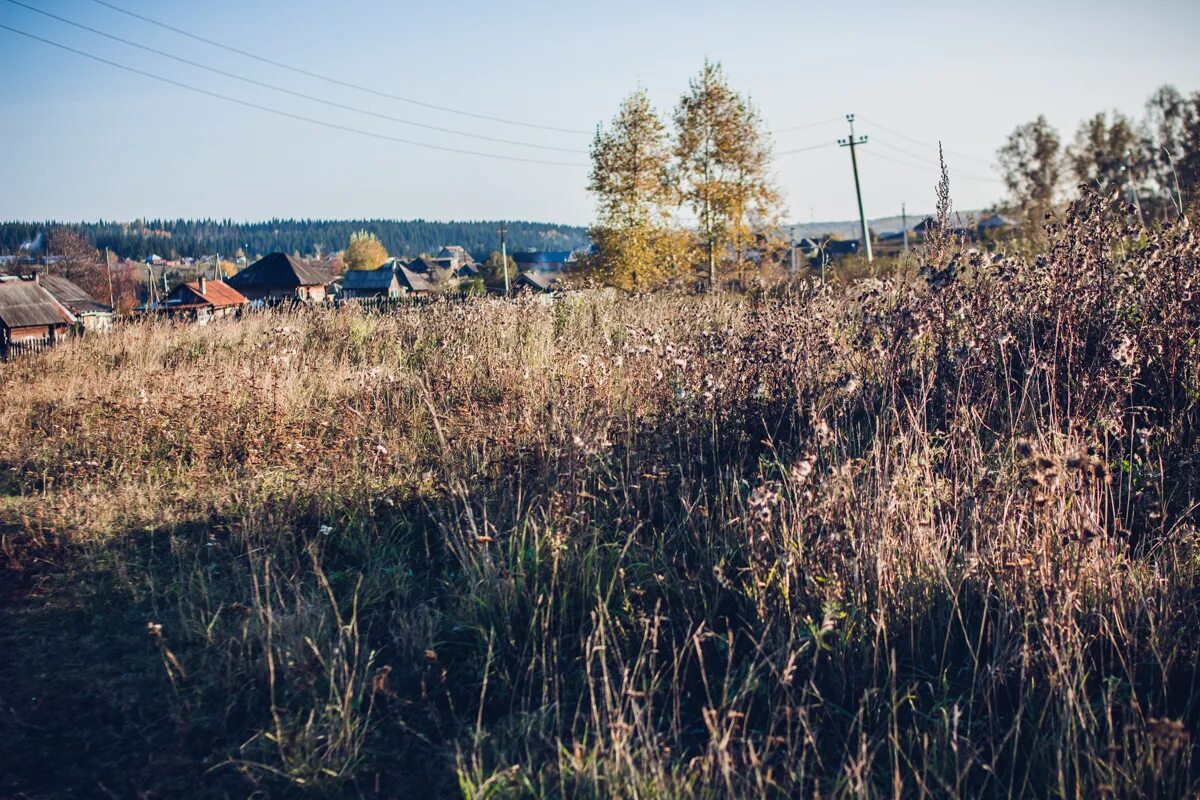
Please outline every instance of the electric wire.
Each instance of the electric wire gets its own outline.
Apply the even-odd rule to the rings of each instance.
[[[245,107],[327,128],[351,133],[379,140],[388,141],[439,151],[507,161],[582,168],[588,166],[578,162],[554,161],[491,153],[433,144],[375,132],[301,115],[223,94],[114,61],[1,23],[0,28],[7,31],[130,73],[140,75],[154,80]]]
[[[422,101],[329,76],[262,56],[252,52],[210,39],[150,17],[128,10],[106,0],[92,0],[98,4],[117,12],[217,48],[225,50],[282,69],[369,94],[447,113],[510,125],[562,133],[591,135],[591,131],[559,127],[519,121],[463,110]]]
[[[472,133],[410,120],[290,89],[224,70],[106,32],[35,7],[18,0],[5,0],[12,4],[63,23],[122,44],[238,81],[332,107],[419,128],[480,140],[529,148],[575,154],[585,154],[583,150],[539,144]]]

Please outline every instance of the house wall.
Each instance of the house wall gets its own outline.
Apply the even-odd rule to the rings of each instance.
[[[242,288],[238,287],[238,291],[249,300],[281,301],[294,300],[299,300],[307,302],[324,302],[327,296],[326,287],[322,286],[306,286],[308,287],[285,288],[274,288],[252,287]]]
[[[113,314],[86,314],[79,317],[83,325],[85,332],[106,332],[111,330],[113,326]]]
[[[0,329],[5,342],[17,342],[47,339],[54,340],[60,339],[66,336],[68,326],[64,323],[63,325],[23,327],[9,329],[5,328]]]

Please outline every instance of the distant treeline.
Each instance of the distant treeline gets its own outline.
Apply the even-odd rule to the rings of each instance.
[[[433,253],[445,245],[461,245],[480,260],[499,248],[499,223],[487,221],[314,220],[276,219],[264,222],[241,223],[230,220],[138,220],[129,223],[109,222],[80,223],[38,222],[0,222],[0,253],[16,253],[24,246],[42,247],[51,228],[70,227],[91,239],[98,249],[109,248],[120,257],[143,259],[155,253],[163,258],[196,257],[218,253],[225,258],[235,256],[240,247],[248,258],[276,251],[329,256],[345,248],[352,233],[362,229],[377,234],[391,255],[406,256]],[[509,251],[536,250],[566,250],[587,246],[587,230],[582,227],[520,221],[505,222]]]

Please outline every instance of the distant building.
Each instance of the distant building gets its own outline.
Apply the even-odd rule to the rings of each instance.
[[[481,271],[479,266],[472,256],[462,246],[453,245],[443,247],[432,260],[435,265],[458,277],[468,278],[478,276]]]
[[[860,240],[838,240],[826,238],[817,239],[809,238],[803,238],[794,246],[806,258],[811,266],[816,267],[827,266],[837,259],[858,253],[861,245]]]
[[[539,251],[517,252],[510,254],[519,270],[531,270],[540,272],[555,271],[561,271],[568,268],[575,262],[576,258],[574,251]]]
[[[348,298],[394,298],[399,297],[406,292],[398,280],[395,260],[391,259],[378,268],[370,270],[348,270],[342,278],[342,296]]]
[[[423,295],[435,292],[438,286],[428,273],[415,272],[410,267],[397,264],[395,275],[399,284],[406,294]]]
[[[276,252],[268,255],[254,262],[229,279],[228,284],[250,300],[278,301],[297,300],[308,302],[323,302],[326,298],[328,285],[332,282],[331,277],[319,269],[284,253]]]
[[[197,281],[181,283],[169,293],[159,309],[171,316],[186,318],[201,324],[205,324],[212,320],[233,317],[240,313],[249,303],[248,299],[235,289],[224,282],[200,277]]]
[[[71,328],[76,324],[76,320],[69,310],[58,302],[40,283],[40,277],[33,280],[16,279],[0,281],[0,351],[7,354],[11,345],[17,344],[43,342],[52,344],[69,334]]]
[[[1017,226],[1018,222],[1010,218],[1000,214],[990,214],[979,221],[977,227],[981,231],[996,231],[1008,229]]]
[[[60,304],[67,308],[79,322],[85,331],[95,332],[111,330],[114,314],[113,308],[94,299],[76,284],[61,275],[40,275],[40,283],[55,299]]]
[[[530,270],[519,274],[515,282],[515,289],[525,289],[537,293],[548,293],[558,289],[562,279],[558,273],[539,272]]]

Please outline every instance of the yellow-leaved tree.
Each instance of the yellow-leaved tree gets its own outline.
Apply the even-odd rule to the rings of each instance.
[[[378,268],[388,259],[389,255],[379,238],[373,233],[363,230],[351,234],[349,245],[343,253],[342,259],[347,270],[370,270]]]
[[[754,106],[730,87],[720,65],[706,60],[699,76],[690,83],[675,112],[675,153],[678,190],[696,218],[700,245],[705,254],[709,285],[716,287],[719,267],[731,261],[740,273],[754,250],[762,258],[763,243],[779,225],[781,198],[770,177],[772,151],[770,139]]]
[[[586,261],[589,270],[599,281],[625,289],[643,290],[667,283],[687,267],[686,237],[672,228],[670,215],[673,193],[670,177],[670,150],[663,123],[652,107],[644,90],[639,89],[625,100],[610,125],[598,129],[591,148],[592,167],[588,189],[597,199],[597,220],[588,233],[595,248]]]

